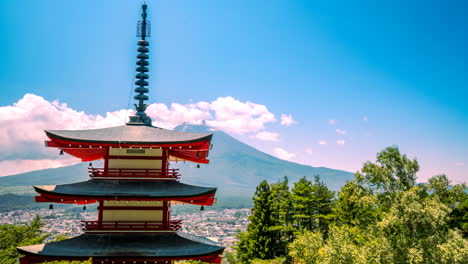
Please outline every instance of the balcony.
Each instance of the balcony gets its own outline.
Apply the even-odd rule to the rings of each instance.
[[[179,169],[131,169],[109,168],[110,169],[88,167],[90,179],[103,180],[176,180],[180,178]]]
[[[182,220],[172,220],[166,223],[159,221],[100,221],[81,221],[82,227],[84,232],[176,232],[181,226]]]

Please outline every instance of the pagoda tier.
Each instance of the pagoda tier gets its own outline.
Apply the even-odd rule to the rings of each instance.
[[[185,161],[208,164],[208,156],[211,145],[212,134],[204,133],[192,133],[168,130],[152,126],[152,120],[145,112],[148,106],[148,87],[149,43],[146,39],[149,35],[150,24],[146,19],[147,4],[142,4],[142,19],[138,22],[137,63],[136,85],[134,98],[138,101],[135,105],[135,115],[129,117],[129,122],[121,126],[97,129],[79,130],[50,130],[44,131],[50,140],[45,142],[46,147],[59,148],[61,156],[66,153],[85,161],[103,160],[103,168],[94,168],[90,162],[89,173],[90,180],[71,184],[39,186],[34,186],[37,202],[51,202],[50,209],[54,209],[52,203],[71,203],[80,204],[99,203],[97,219],[90,221],[82,221],[83,235],[61,241],[31,246],[18,247],[18,251],[26,256],[20,258],[20,264],[40,263],[57,260],[87,260],[92,257],[92,264],[163,264],[171,264],[177,260],[198,260],[210,263],[220,263],[224,248],[207,239],[184,235],[178,232],[183,220],[171,220],[171,203],[187,203],[201,206],[199,210],[204,210],[204,206],[213,205],[217,188],[195,186],[179,182],[180,176],[178,169],[170,169],[170,161]]]
[[[163,129],[149,125],[127,125],[100,129],[80,130],[49,130],[45,131],[50,140],[46,142],[46,146],[58,148],[69,154],[79,158],[83,161],[90,161],[105,158],[109,153],[109,149],[115,148],[158,149],[163,149],[168,161],[183,161],[185,160],[200,163],[208,163],[207,155],[208,156],[212,134],[194,133],[183,132]]]
[[[144,181],[100,180],[89,180],[89,181],[60,185],[34,186],[35,190],[41,195],[36,197],[36,202],[74,203],[81,204],[94,203],[98,201],[109,200],[114,200],[157,201],[175,201],[185,203],[200,205],[213,205],[216,188],[195,186],[181,183],[177,181]]]
[[[18,251],[26,256],[20,259],[20,263],[24,264],[37,263],[43,263],[44,261],[65,260],[84,260],[93,259],[93,263],[113,264],[120,264],[124,263],[129,264],[172,263],[173,260],[198,260],[209,263],[221,263],[221,259],[219,256],[225,248],[215,245],[211,240],[179,233],[173,234],[87,234],[87,233],[73,238],[57,242],[28,246],[18,247]]]

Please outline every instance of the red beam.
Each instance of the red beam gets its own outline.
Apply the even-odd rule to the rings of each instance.
[[[97,209],[98,209],[98,221],[101,222],[103,218],[103,201],[99,201],[99,205]]]
[[[87,169],[91,178],[121,178],[127,180],[133,178],[146,178],[149,180],[154,178],[156,180],[162,180],[159,178],[169,179],[167,180],[174,179],[180,179],[179,169],[170,169],[166,170],[162,169],[140,169],[136,168],[132,169],[126,168],[95,168],[91,167]]]
[[[81,221],[84,232],[85,231],[141,231],[161,231],[174,232],[178,230],[181,226],[182,220],[174,220],[169,222],[159,221]]]
[[[163,148],[163,153],[168,150],[170,151],[169,155],[179,158],[199,163],[210,163],[207,158],[210,146],[210,140],[205,140],[197,142],[172,144],[160,144],[156,145],[148,144],[118,144],[87,142],[81,142],[61,139],[50,137],[51,141],[45,141],[47,147],[51,147],[63,149],[67,153],[71,155],[82,159],[82,161],[90,161],[104,158],[108,154],[108,149],[113,147],[116,148]]]
[[[185,257],[173,258],[135,257],[124,258],[124,257],[113,258],[109,257],[96,257],[92,258],[92,263],[95,264],[123,264],[124,262],[127,264],[145,264],[167,264],[167,261],[171,261],[170,262],[178,260],[197,260],[208,263],[219,264],[221,263],[222,259],[217,253],[213,255],[205,256],[189,256]],[[32,264],[48,262],[55,261],[87,261],[92,257],[47,257],[27,255],[23,257],[19,258],[19,264]]]
[[[95,197],[91,196],[87,197],[63,196],[43,193],[39,193],[41,196],[35,196],[36,202],[46,202],[65,203],[84,204],[95,203],[99,201],[106,200],[118,200],[141,201],[175,201],[189,204],[209,206],[213,205],[214,201],[215,201],[214,194],[209,194],[196,197],[183,197],[161,198],[140,198],[114,197]]]
[[[184,143],[158,144],[143,144],[113,143],[91,142],[81,142],[77,141],[60,139],[52,137],[48,137],[52,140],[45,142],[46,147],[67,148],[89,148],[90,146],[93,148],[103,148],[107,147],[120,148],[157,148],[165,148],[187,150],[191,151],[200,150],[208,150],[210,146],[210,140],[204,140],[196,142]]]
[[[137,160],[162,160],[163,158],[164,157],[158,156],[125,156],[121,155],[121,156],[114,155],[110,155],[109,157],[108,155],[108,159],[120,159]]]
[[[109,210],[163,210],[166,208],[162,206],[157,207],[143,206],[103,206],[99,206],[98,209]]]

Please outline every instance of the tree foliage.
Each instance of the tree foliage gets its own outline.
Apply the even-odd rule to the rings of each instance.
[[[283,180],[273,184],[271,184],[271,201],[273,226],[269,227],[274,239],[273,249],[272,247],[274,257],[287,255],[287,245],[294,239],[293,214],[291,195],[289,188],[289,182],[287,177],[284,177]]]
[[[298,182],[294,183],[294,186],[291,191],[292,202],[294,210],[294,215],[293,215],[295,227],[299,230],[303,230],[304,229],[308,230],[312,230],[316,228],[316,219],[314,216],[314,210],[315,196],[313,195],[313,191],[312,182],[304,176]]]
[[[363,264],[378,263],[388,264],[419,263],[468,264],[468,196],[465,184],[452,185],[445,175],[438,175],[430,179],[427,184],[416,184],[416,174],[420,168],[417,161],[400,153],[397,147],[390,147],[377,154],[377,162],[366,162],[353,180],[346,183],[336,197],[317,176],[311,181],[304,176],[290,188],[288,177],[272,184],[264,181],[259,184],[253,198],[253,206],[247,231],[239,233],[235,253],[226,252],[227,263],[281,264],[291,263],[310,264],[359,263]],[[19,256],[15,247],[42,243],[49,236],[41,231],[42,222],[38,216],[28,226],[0,225],[0,263],[13,264]],[[61,264],[70,262],[51,262],[51,264]]]
[[[5,264],[13,264],[17,263],[17,259],[19,256],[19,254],[15,247],[24,246],[38,244],[42,243],[49,235],[44,233],[40,230],[43,224],[39,216],[36,216],[29,225],[0,225],[0,263]]]
[[[288,246],[294,239],[295,235],[305,230],[321,231],[323,233],[327,233],[332,211],[332,201],[335,194],[329,190],[324,183],[320,181],[320,177],[316,176],[313,182],[304,177],[294,184],[294,187],[290,191],[288,178],[286,176],[283,180],[269,185],[265,180],[258,186],[254,198],[254,205],[250,219],[250,223],[247,228],[247,232],[238,234],[239,240],[236,246],[236,254],[229,255],[230,263],[290,263],[291,259]],[[271,210],[265,210],[266,206]]]
[[[274,224],[273,218],[272,195],[270,185],[264,180],[257,187],[253,199],[254,205],[251,211],[251,214],[249,218],[250,222],[247,228],[247,232],[239,234],[239,242],[237,246],[238,260],[242,263],[249,263],[250,260],[258,258],[259,259],[270,259],[274,258],[274,254],[273,249],[275,241],[274,240],[275,238],[271,228]]]
[[[468,263],[468,242],[459,230],[463,231],[464,203],[466,199],[466,187],[462,185],[451,186],[444,174],[431,178],[426,186],[416,185],[416,176],[419,166],[416,160],[412,160],[401,154],[397,147],[389,147],[378,154],[376,163],[366,162],[360,172],[356,173],[354,180],[346,184],[339,193],[336,205],[333,209],[335,217],[327,237],[323,238],[320,233],[306,232],[298,236],[296,240],[290,244],[290,254],[298,263],[441,263]]]
[[[4,225],[0,225],[0,264],[16,264],[17,260],[20,256],[16,248],[17,247],[39,244],[43,243],[45,239],[49,237],[50,234],[46,233],[41,230],[43,223],[40,217],[38,215],[27,225],[12,225],[8,224]],[[87,261],[59,261],[45,262],[48,264],[90,264],[91,260]],[[55,241],[66,239],[62,235],[53,241]]]
[[[468,229],[468,195],[464,184],[451,185],[446,175],[438,175],[430,179],[427,184],[416,184],[416,176],[419,169],[418,162],[401,153],[397,147],[390,147],[377,154],[376,163],[366,162],[361,170],[355,174],[355,178],[344,185],[334,201],[334,194],[316,177],[313,182],[304,177],[294,184],[289,195],[286,188],[287,180],[272,185],[272,202],[275,232],[292,223],[295,233],[293,241],[288,241],[286,251],[290,258],[284,256],[274,259],[250,259],[251,263],[275,263],[326,264],[359,263],[363,264],[378,263],[388,264],[419,263],[452,263],[457,264],[468,263],[468,241],[466,237]]]

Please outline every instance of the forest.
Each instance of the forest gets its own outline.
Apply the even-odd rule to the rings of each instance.
[[[452,185],[446,175],[436,175],[423,184],[417,184],[416,177],[419,167],[417,160],[408,158],[395,146],[387,148],[378,154],[375,162],[366,162],[352,180],[347,182],[338,193],[330,191],[317,174],[311,181],[306,176],[290,185],[287,176],[273,184],[263,180],[257,187],[253,199],[253,206],[246,231],[238,234],[239,241],[233,252],[225,252],[224,263],[283,264],[290,263],[309,264],[357,263],[361,264],[374,263],[444,263],[457,264],[468,263],[468,195],[465,183]],[[0,225],[0,264],[15,264],[18,255],[15,247],[41,243],[49,236],[41,231],[42,221],[38,217],[27,226]],[[56,264],[69,262],[52,262]]]
[[[253,206],[246,232],[239,233],[239,241],[234,252],[227,253],[226,258],[229,263],[279,264],[284,263],[316,264],[329,263],[439,263],[468,263],[468,197],[465,184],[451,185],[446,175],[437,175],[431,178],[424,184],[416,184],[416,177],[419,167],[417,160],[409,158],[401,153],[397,147],[389,147],[377,154],[376,162],[366,162],[353,180],[346,183],[337,194],[329,190],[316,175],[313,182],[304,177],[290,187],[287,177],[277,183],[260,182],[253,198]]]

